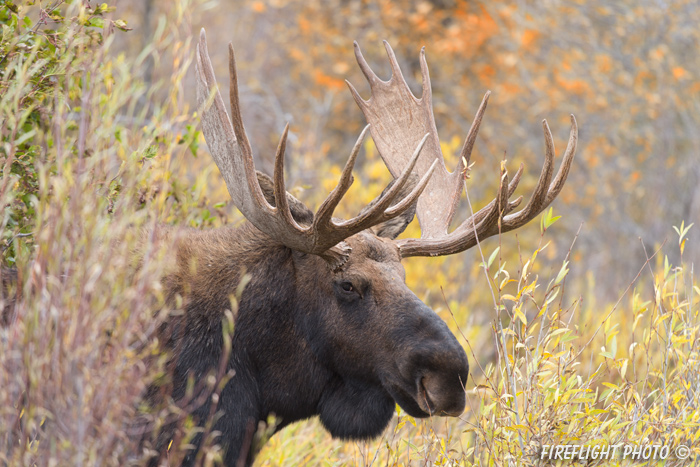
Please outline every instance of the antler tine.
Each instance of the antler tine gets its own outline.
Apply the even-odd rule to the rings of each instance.
[[[435,160],[419,182],[409,194],[403,200],[387,209],[385,212],[387,220],[396,217],[410,207],[419,197],[423,192],[429,181],[434,171],[438,164],[438,160]]]
[[[461,173],[464,168],[465,161],[468,167],[470,161],[471,155],[478,133],[482,119],[486,109],[491,92],[487,91],[484,96],[475,116],[463,146],[458,163],[457,171]]]
[[[531,198],[525,207],[517,215],[527,218],[538,213],[543,209],[554,167],[554,156],[555,150],[552,135],[546,120],[542,121],[546,149],[545,154],[545,159],[539,179]]]
[[[426,59],[425,54],[425,46],[422,46],[420,54],[420,62],[422,78],[422,90],[421,101],[426,102],[424,103],[432,109],[432,91],[429,70]]]
[[[501,186],[499,183],[499,190],[497,196],[488,204],[462,222],[462,223],[455,231],[459,229],[466,230],[473,228],[474,225],[479,225],[482,221],[494,208],[494,207],[501,196]],[[513,194],[521,178],[524,168],[522,163],[515,175],[508,185],[508,189],[506,195],[506,199],[509,199]],[[520,204],[524,196],[520,196],[516,200],[510,201],[503,213],[503,215],[507,214]]]
[[[525,164],[521,163],[518,170],[513,178],[509,187],[509,196],[513,196],[512,195],[520,180],[524,170],[524,165]]]
[[[567,144],[567,148],[563,157],[562,163],[556,177],[550,186],[545,203],[548,205],[559,193],[563,187],[568,176],[569,171],[572,164],[576,149],[578,137],[578,129],[576,120],[573,114],[570,115],[571,125],[570,136]]]
[[[388,42],[385,39],[383,42],[390,64],[392,71],[392,75],[389,81],[396,80],[404,85],[404,89],[406,89],[412,97],[417,100],[413,94],[409,89],[399,65],[397,61],[396,56],[392,48]]]
[[[497,226],[500,220],[501,220],[508,205],[508,179],[507,170],[503,169],[496,198],[493,201],[491,208],[477,226],[476,231],[480,235],[488,231]]]
[[[229,43],[228,47],[229,53],[229,97],[231,109],[231,114],[233,127],[236,137],[240,144],[243,152],[252,159],[252,149],[246,134],[241,115],[239,95],[237,73],[233,44]]]
[[[358,92],[352,84],[346,79],[345,82],[349,89],[357,105],[364,111],[367,107],[367,102],[360,96]]]
[[[571,123],[570,138],[561,165],[554,182],[550,185],[549,180],[546,180],[546,191],[540,195],[541,198],[539,204],[534,201],[535,195],[524,209],[516,213],[510,215],[504,218],[504,231],[513,230],[525,224],[538,214],[550,204],[560,192],[565,182],[572,164],[577,144],[578,134],[577,124],[575,118],[572,114]],[[547,158],[549,158],[550,147],[551,149],[551,156],[553,161],[554,146],[549,128],[544,120],[543,125],[545,128],[545,137],[547,148]],[[540,188],[540,185],[543,181],[541,175],[536,191]],[[543,175],[546,168],[543,166]]]
[[[200,39],[197,45],[195,70],[197,79],[197,99],[199,104],[202,105],[208,100],[212,93],[214,98],[212,104],[215,108],[216,113],[220,116],[226,112],[216,86],[216,80],[214,75],[207,48],[205,33],[203,29],[200,34]],[[217,122],[225,130],[232,129],[231,125],[226,125],[227,122]],[[231,136],[227,133],[226,136]]]
[[[518,207],[524,198],[522,195],[520,196],[514,200],[509,202],[509,206],[507,211],[506,214],[511,211],[515,208]]]
[[[274,191],[275,203],[278,211],[287,223],[296,227],[297,229],[302,230],[298,225],[292,216],[287,197],[284,176],[284,163],[286,144],[288,133],[289,123],[287,123],[280,138],[276,153],[273,178],[274,182]]]
[[[372,85],[374,85],[382,80],[376,75],[366,61],[361,51],[359,44],[355,41],[353,42],[356,59],[361,70],[368,81]]]
[[[366,211],[355,218],[339,224],[342,227],[351,227],[355,231],[361,231],[377,223],[377,219],[385,220],[391,218],[384,216],[388,214],[385,211],[391,204],[404,186],[414,168],[424,146],[430,134],[426,134],[420,142],[414,152],[408,165],[385,194],[376,204]],[[417,187],[412,190],[412,195],[421,184],[420,182]],[[397,215],[401,213],[403,209],[394,214]],[[434,168],[429,172],[432,174]]]
[[[364,128],[360,134],[353,148],[350,156],[343,170],[337,186],[328,196],[321,205],[318,210],[314,220],[314,228],[318,228],[321,225],[325,225],[329,223],[332,217],[333,212],[354,181],[354,177],[352,175],[352,171],[358,154],[362,146],[363,142],[370,127],[369,123]]]

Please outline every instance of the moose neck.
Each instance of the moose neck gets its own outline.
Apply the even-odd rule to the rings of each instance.
[[[250,377],[256,381],[259,399],[258,403],[260,420],[271,414],[275,415],[280,426],[315,415],[323,388],[333,375],[315,356],[306,338],[307,316],[318,311],[305,309],[298,297],[305,292],[304,282],[308,280],[300,271],[300,266],[306,271],[309,262],[318,258],[298,254],[283,246],[268,242],[262,243],[251,250],[254,260],[247,268],[250,279],[242,294],[236,325],[233,348],[234,359],[250,370]],[[325,267],[325,264],[317,264],[316,267]]]

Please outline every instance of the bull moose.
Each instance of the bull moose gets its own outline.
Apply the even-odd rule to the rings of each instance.
[[[176,401],[184,396],[189,378],[200,379],[218,367],[223,355],[222,319],[246,270],[250,279],[240,297],[231,350],[225,365],[236,373],[220,392],[216,409],[221,414],[214,426],[225,453],[225,465],[249,465],[253,459],[250,430],[273,413],[279,422],[275,429],[317,415],[331,435],[344,439],[367,439],[379,435],[390,421],[396,403],[413,417],[458,416],[465,408],[465,390],[469,369],[466,354],[445,323],[407,288],[401,260],[406,257],[448,255],[467,250],[488,237],[515,229],[530,221],[555,199],[565,182],[575,154],[578,127],[572,114],[570,136],[560,169],[553,179],[555,149],[548,125],[544,120],[545,162],[531,199],[521,211],[513,212],[523,198],[511,199],[523,172],[522,165],[511,181],[503,169],[496,198],[448,233],[462,190],[466,169],[490,93],[485,94],[467,136],[455,172],[446,170],[433,115],[430,78],[423,48],[420,55],[423,95],[417,99],[407,86],[390,45],[384,43],[392,71],[391,79],[383,81],[371,70],[355,42],[355,57],[371,88],[371,98],[365,101],[348,81],[349,88],[368,123],[355,144],[337,185],[314,213],[285,190],[284,159],[288,127],[284,129],[277,150],[272,178],[257,171],[242,120],[233,47],[229,44],[230,118],[218,89],[203,29],[196,50],[197,97],[205,139],[234,203],[248,222],[237,228],[227,227],[206,231],[180,231],[174,246],[177,267],[163,280],[170,300],[181,297],[183,310],[168,341],[172,354],[172,396]],[[353,182],[352,170],[368,130],[394,179],[381,195],[349,220],[334,219],[333,212]],[[416,214],[419,219],[421,238],[396,239]],[[194,410],[194,419],[201,423],[211,411],[211,399]],[[202,439],[197,439],[184,464],[192,464]],[[167,432],[156,444],[161,452],[167,444]]]
[[[348,81],[349,89],[368,122],[353,148],[335,189],[326,197],[315,214],[285,190],[284,158],[288,126],[284,129],[276,153],[273,178],[256,171],[241,116],[233,48],[229,44],[230,118],[216,84],[203,29],[196,50],[197,97],[206,143],[224,179],[232,200],[249,223],[207,231],[161,228],[157,235],[172,242],[173,267],[162,279],[168,303],[183,309],[166,320],[163,343],[170,356],[169,396],[176,401],[187,400],[190,381],[201,381],[225,363],[228,380],[216,397],[208,397],[192,411],[194,421],[201,425],[217,410],[214,426],[228,466],[251,465],[254,455],[253,430],[273,413],[277,418],[275,429],[317,415],[331,435],[344,439],[366,439],[378,436],[390,422],[396,403],[412,417],[459,416],[465,407],[465,388],[469,372],[466,354],[445,323],[407,288],[401,260],[406,257],[448,255],[467,250],[486,238],[524,226],[550,204],[563,188],[575,155],[578,135],[576,121],[572,114],[570,136],[559,171],[554,177],[554,144],[548,125],[544,120],[545,162],[531,198],[522,210],[515,212],[523,197],[510,201],[523,172],[522,164],[511,181],[503,168],[496,197],[449,232],[465,178],[465,174],[489,96],[486,92],[464,143],[456,169],[451,174],[445,166],[432,110],[430,79],[425,54],[421,50],[422,96],[417,99],[407,86],[390,45],[384,43],[392,71],[391,79],[383,81],[371,70],[355,42],[355,57],[370,86],[371,97],[365,101]],[[352,169],[368,131],[394,179],[379,196],[348,221],[334,218],[333,212],[353,182]],[[0,323],[9,320],[17,294],[10,295],[11,285],[18,282],[16,271],[0,270]],[[230,315],[232,299],[246,276],[249,280],[240,294],[231,346],[224,345],[224,317]],[[167,451],[175,427],[168,425],[157,433],[151,464],[158,464]],[[396,239],[417,214],[422,237]],[[197,435],[183,465],[193,465],[203,439]],[[146,395],[153,402],[164,394],[155,384]]]

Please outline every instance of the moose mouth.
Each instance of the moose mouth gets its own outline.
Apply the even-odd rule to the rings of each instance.
[[[416,418],[424,418],[432,416],[459,416],[463,411],[464,407],[440,407],[436,401],[441,399],[440,395],[431,394],[431,391],[426,387],[427,383],[426,376],[421,375],[417,377],[413,384],[401,384],[391,383],[384,386],[392,397],[407,414]],[[460,393],[463,395],[464,391],[460,389]]]

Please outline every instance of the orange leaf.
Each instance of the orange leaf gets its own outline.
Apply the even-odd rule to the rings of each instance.
[[[345,84],[344,80],[330,76],[324,73],[317,69],[314,73],[314,79],[316,83],[322,86],[333,89],[343,89]]]
[[[686,75],[686,71],[683,67],[677,66],[672,69],[672,72],[675,79],[679,79],[685,76]]]
[[[533,29],[526,29],[523,33],[521,39],[522,46],[525,48],[529,47],[536,41],[540,34],[539,32]]]

